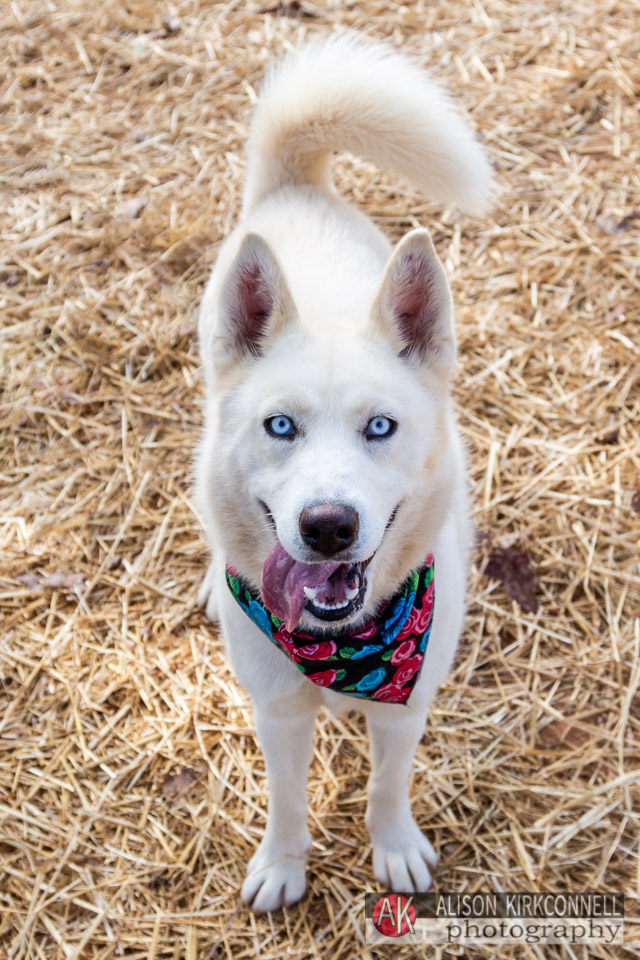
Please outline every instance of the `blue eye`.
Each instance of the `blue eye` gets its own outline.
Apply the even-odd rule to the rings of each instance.
[[[376,440],[385,439],[392,435],[397,427],[396,421],[384,416],[376,416],[368,422],[365,435],[368,440]]]
[[[278,415],[265,419],[264,426],[268,433],[277,438],[291,440],[295,437],[297,431],[292,421],[287,417],[283,415]]]

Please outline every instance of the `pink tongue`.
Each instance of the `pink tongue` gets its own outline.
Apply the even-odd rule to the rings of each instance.
[[[330,561],[312,564],[305,564],[294,560],[285,550],[279,542],[268,556],[263,567],[261,581],[261,590],[264,603],[273,614],[284,620],[286,628],[289,632],[293,631],[299,622],[305,601],[304,587],[317,588],[326,582],[342,564]]]

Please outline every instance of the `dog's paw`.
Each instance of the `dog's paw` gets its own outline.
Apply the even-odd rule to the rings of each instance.
[[[385,889],[395,892],[425,892],[430,888],[432,880],[432,872],[437,865],[437,856],[431,844],[420,830],[415,822],[411,821],[409,825],[405,825],[395,830],[385,829],[384,836],[377,842],[373,837],[373,867],[376,878]]]
[[[278,910],[284,906],[291,906],[301,899],[306,889],[306,857],[285,856],[263,866],[259,850],[250,863],[249,870],[241,891],[241,900],[257,914]]]
[[[219,621],[216,592],[214,588],[214,566],[212,562],[208,569],[198,594],[197,599],[197,605],[205,608],[205,612],[208,619],[216,624]]]

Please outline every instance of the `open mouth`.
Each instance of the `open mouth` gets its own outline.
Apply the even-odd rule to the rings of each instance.
[[[331,623],[339,622],[351,617],[361,609],[365,600],[367,585],[366,571],[377,551],[364,561],[354,562],[342,562],[329,560],[307,563],[295,560],[278,541],[265,561],[262,571],[261,590],[263,600],[268,609],[276,616],[282,619],[288,632],[294,631],[304,613],[311,616],[316,620]],[[397,511],[396,507],[388,521],[386,529],[391,525]]]
[[[304,611],[320,621],[333,622],[342,620],[350,616],[362,606],[366,590],[366,570],[372,558],[361,562],[350,563],[331,561],[308,563],[297,561],[289,555],[281,544],[277,543],[264,563],[261,580],[261,591],[263,599],[268,609],[283,620],[288,631],[294,631]]]
[[[366,591],[365,572],[375,553],[368,560],[356,563],[341,563],[324,583],[317,587],[304,586],[303,591],[306,598],[303,609],[318,619],[329,622],[335,622],[349,617],[361,609]]]

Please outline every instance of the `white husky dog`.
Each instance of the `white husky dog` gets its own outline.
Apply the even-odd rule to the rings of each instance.
[[[450,668],[463,623],[467,569],[471,534],[464,454],[456,424],[449,383],[456,352],[451,297],[446,277],[426,229],[411,230],[394,248],[371,220],[335,195],[330,176],[330,152],[344,149],[404,175],[431,197],[477,213],[486,208],[493,190],[490,167],[471,131],[445,95],[417,66],[390,50],[346,35],[309,43],[269,72],[253,114],[241,221],[222,246],[200,309],[199,334],[206,385],[206,425],[196,467],[197,497],[214,555],[199,597],[210,618],[220,622],[232,668],[253,701],[256,731],[265,756],[269,794],[267,826],[242,888],[242,899],[260,913],[295,903],[306,891],[305,856],[311,840],[306,821],[306,785],[316,712],[323,703],[335,712],[354,706],[365,713],[371,741],[371,771],[366,819],[373,846],[373,870],[382,886],[398,891],[425,891],[437,856],[411,814],[408,780],[415,750],[424,730],[429,702]],[[268,608],[287,628],[327,641],[376,622],[377,613],[431,553],[435,558],[436,600],[425,663],[406,703],[352,697],[312,681],[264,635]],[[264,604],[252,620],[229,587],[228,567]]]

